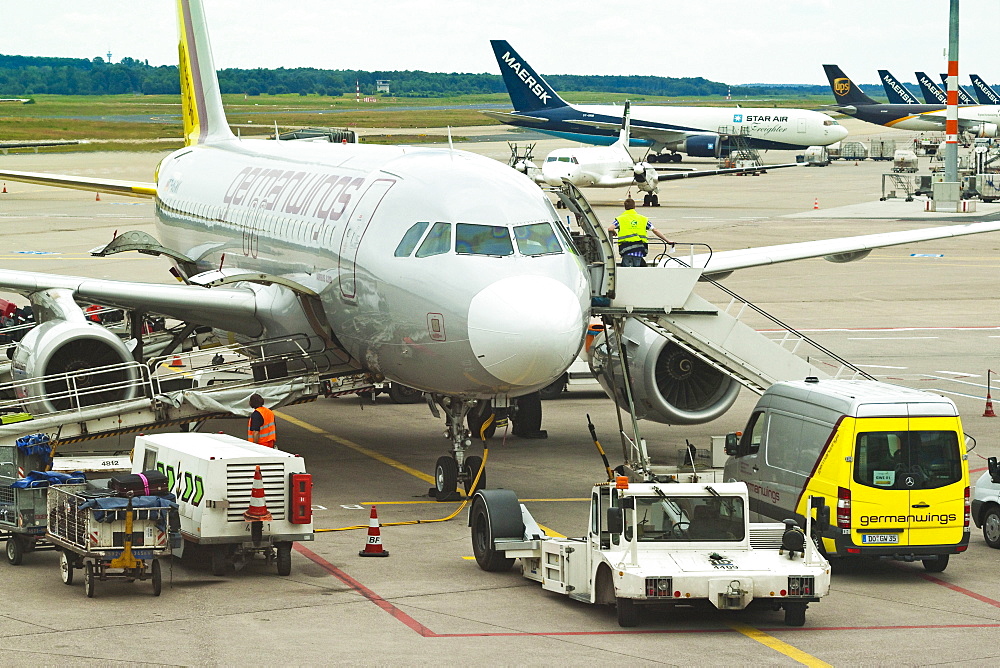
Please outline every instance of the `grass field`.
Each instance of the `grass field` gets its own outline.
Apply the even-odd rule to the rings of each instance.
[[[179,96],[162,95],[82,96],[39,95],[33,98],[34,104],[6,103],[0,106],[0,141],[52,140],[87,140],[83,145],[38,149],[43,151],[116,150],[162,150],[181,145],[182,126],[180,117],[181,107]],[[501,124],[478,111],[488,105],[499,105],[508,110],[510,102],[506,93],[432,98],[380,98],[378,103],[358,103],[353,96],[336,97],[287,95],[262,96],[224,95],[224,102],[229,122],[247,134],[271,134],[275,123],[282,129],[307,127],[398,128],[403,130],[415,128],[488,126]],[[560,94],[570,103],[621,104],[627,97],[636,103],[705,106],[816,107],[830,102],[827,98],[774,100],[730,100],[695,98],[669,98],[614,93],[569,92]],[[416,133],[402,133],[363,139],[372,143],[418,143],[429,140]]]

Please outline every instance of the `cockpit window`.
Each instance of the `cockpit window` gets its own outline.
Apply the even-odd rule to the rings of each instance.
[[[546,162],[562,162],[576,164],[580,164],[575,156],[550,156],[546,158]]]
[[[568,229],[558,222],[553,224],[558,234],[562,241],[564,248],[570,253],[576,255],[580,254],[574,243]]]
[[[514,251],[508,228],[504,226],[495,226],[460,223],[456,227],[456,253],[463,254],[505,256],[512,255]]]
[[[427,222],[417,222],[408,229],[394,252],[394,257],[408,257],[412,252],[423,233],[430,223]]]
[[[515,226],[514,232],[519,252],[523,255],[529,256],[558,253],[562,250],[550,224],[546,222]]]
[[[826,126],[835,126],[840,124],[835,120],[831,119],[826,119],[828,120],[824,120],[823,125]]]
[[[451,224],[443,222],[436,222],[432,228],[416,253],[416,257],[425,257],[447,253],[451,250]]]

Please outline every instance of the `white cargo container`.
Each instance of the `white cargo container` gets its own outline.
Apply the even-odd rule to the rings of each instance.
[[[133,473],[157,469],[167,476],[169,489],[176,495],[181,523],[181,534],[184,540],[179,550],[181,554],[193,544],[209,546],[213,573],[223,575],[232,568],[240,568],[255,554],[262,554],[269,561],[276,561],[279,575],[289,575],[291,565],[291,546],[294,541],[310,541],[314,539],[311,509],[311,477],[306,472],[304,460],[299,456],[223,434],[172,433],[136,436],[132,462]],[[271,517],[269,521],[249,522],[243,517],[250,504],[255,472],[260,467],[266,508]]]

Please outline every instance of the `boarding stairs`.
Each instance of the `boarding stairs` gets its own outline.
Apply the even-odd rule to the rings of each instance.
[[[737,129],[731,126],[720,126],[718,129],[720,136],[724,138],[723,145],[729,148],[729,153],[720,160],[720,168],[745,167],[763,167],[763,162],[757,149],[751,146],[748,140],[748,128],[742,126]]]

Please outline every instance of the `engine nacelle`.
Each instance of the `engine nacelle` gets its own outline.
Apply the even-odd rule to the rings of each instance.
[[[43,321],[27,333],[17,345],[12,358],[12,375],[18,396],[32,413],[41,414],[131,399],[138,395],[138,375],[131,352],[118,336],[101,326],[86,319],[82,310],[73,302],[71,292],[63,290],[51,290],[31,296],[34,313]]]
[[[684,152],[693,157],[699,157],[720,158],[722,150],[722,141],[719,135],[713,134],[706,134],[702,135],[696,135],[687,137],[684,141],[679,144],[677,150]]]
[[[719,418],[733,405],[740,388],[739,383],[707,364],[696,356],[637,321],[628,319],[623,329],[624,348],[632,381],[633,400],[637,418],[675,425],[701,424]],[[627,408],[628,404],[624,390],[624,375],[613,333],[605,332],[597,336],[590,347],[589,360],[591,369],[606,392],[621,407]],[[610,347],[606,335],[611,337]]]
[[[998,136],[998,124],[984,122],[972,128],[972,132],[976,137],[983,138],[994,138]]]

